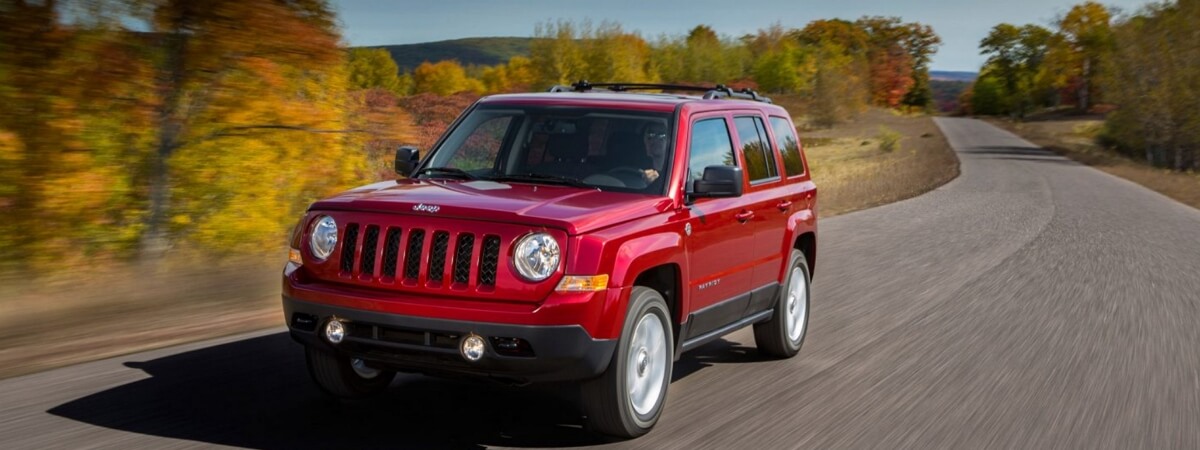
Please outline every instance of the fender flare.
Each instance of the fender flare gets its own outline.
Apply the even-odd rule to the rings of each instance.
[[[783,244],[785,252],[794,247],[797,239],[801,235],[811,232],[815,236],[817,229],[817,224],[815,211],[811,209],[804,209],[794,213],[788,218],[787,227]],[[777,279],[782,282],[785,276],[786,268],[781,266]],[[811,273],[816,262],[814,261],[808,261]],[[815,256],[815,248],[813,252]]]
[[[679,307],[675,314],[677,315],[686,310],[687,299],[686,290],[687,269],[683,236],[675,232],[661,232],[626,240],[615,250],[609,288],[618,290],[622,294],[617,296],[609,296],[603,311],[606,317],[620,317],[621,321],[611,321],[616,329],[623,322],[628,304],[628,293],[639,275],[648,269],[666,264],[673,264],[678,267],[680,279],[680,290],[677,294],[679,301]],[[677,322],[681,319],[675,316]]]

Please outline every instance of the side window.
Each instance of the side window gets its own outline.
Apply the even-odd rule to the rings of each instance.
[[[775,158],[767,139],[765,127],[760,117],[735,117],[735,123],[741,142],[741,150],[746,163],[746,169],[751,182],[774,178],[778,176]]]
[[[788,176],[802,175],[805,171],[797,137],[796,138],[795,130],[786,119],[778,117],[771,117],[770,120],[772,128],[777,140],[776,143],[781,152],[785,169]]]
[[[692,135],[689,153],[689,176],[686,189],[691,189],[695,181],[701,179],[705,167],[716,165],[736,166],[729,130],[724,118],[714,118],[697,121],[692,128]]]

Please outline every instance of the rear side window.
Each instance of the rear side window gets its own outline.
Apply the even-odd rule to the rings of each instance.
[[[785,170],[788,176],[795,176],[805,173],[805,169],[801,155],[798,140],[795,133],[795,130],[786,119],[778,117],[771,117],[770,120],[772,128],[777,140],[776,144],[782,155]]]
[[[758,117],[735,117],[735,124],[741,143],[741,150],[746,163],[746,168],[751,182],[759,181],[774,178],[778,176],[775,158],[770,146],[762,119]]]
[[[690,190],[695,181],[702,178],[705,167],[719,165],[736,166],[729,130],[724,118],[714,118],[697,121],[692,128],[692,137],[689,152],[689,177],[686,189]]]

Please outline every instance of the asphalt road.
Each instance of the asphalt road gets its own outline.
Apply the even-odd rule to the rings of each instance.
[[[523,390],[411,376],[401,379],[385,397],[353,404],[324,401],[307,380],[300,348],[279,330],[129,356],[0,381],[0,449],[61,447],[158,448],[225,446],[291,449],[299,448],[560,447],[603,445],[664,449],[726,448],[1200,448],[1200,212],[1128,182],[1060,158],[983,122],[966,119],[936,119],[963,160],[961,178],[918,198],[822,221],[809,336],[799,357],[783,361],[760,359],[746,330],[686,355],[677,366],[664,416],[652,434],[633,441],[608,443],[582,430],[567,387]]]

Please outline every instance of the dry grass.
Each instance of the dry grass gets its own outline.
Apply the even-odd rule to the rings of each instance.
[[[283,325],[279,296],[280,276],[285,252],[257,258],[219,263],[192,260],[170,261],[149,271],[136,267],[86,268],[51,279],[26,280],[12,279],[0,280],[0,379],[81,362]],[[958,175],[957,160],[930,117],[903,117],[883,111],[872,111],[856,122],[828,130],[800,132],[819,191],[822,218],[911,197],[941,185]],[[880,151],[881,126],[900,135],[893,152]]]
[[[871,110],[854,122],[826,130],[802,131],[801,138],[819,192],[821,217],[828,217],[906,199],[931,190],[955,178],[959,172],[957,157],[930,117],[901,115],[882,110]],[[888,152],[889,141],[895,140],[893,149]]]
[[[0,363],[0,379],[81,362],[282,325],[279,294],[279,287],[283,256],[222,262],[170,261],[149,272],[138,267],[85,268],[50,279],[25,280],[8,278],[0,282]]]
[[[1200,174],[1175,172],[1165,169],[1151,167],[1141,162],[1128,159],[1096,144],[1096,138],[1102,127],[1102,118],[1056,118],[1052,120],[1017,122],[992,118],[986,120],[1032,142],[1074,160],[1136,183],[1200,210]]]

